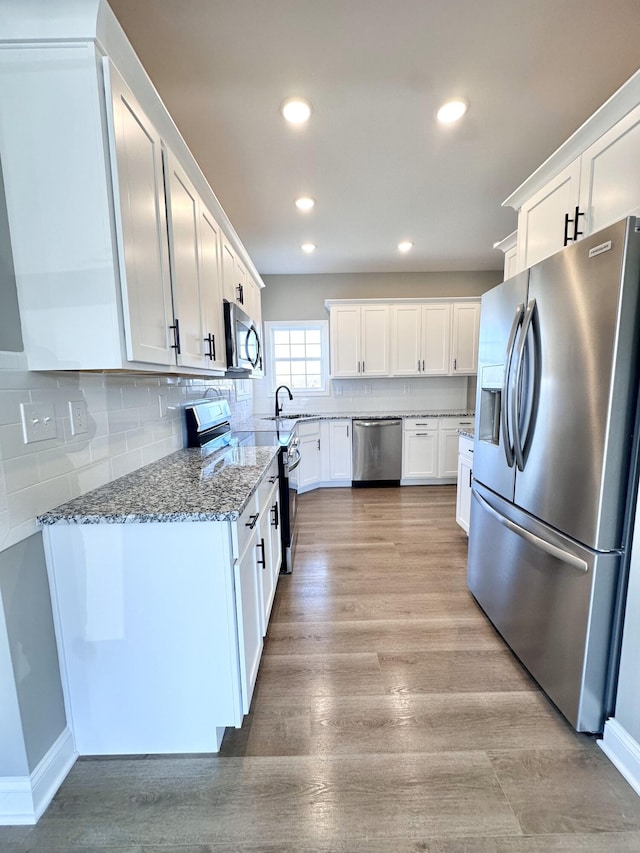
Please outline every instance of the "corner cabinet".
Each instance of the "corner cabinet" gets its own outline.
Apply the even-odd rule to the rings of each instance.
[[[420,377],[444,375],[469,375],[477,372],[477,357],[480,311],[480,299],[448,299],[435,298],[419,300],[370,300],[366,302],[356,302],[352,300],[326,300],[325,305],[330,314],[330,353],[332,378]]]
[[[461,434],[459,439],[457,481],[456,522],[469,534],[473,463],[473,439]]]
[[[106,27],[103,44],[97,37],[64,41],[29,40],[0,44],[0,148],[25,352],[29,370],[138,370],[199,375],[221,375],[225,368],[221,248],[223,235],[254,285],[258,276],[224,213],[122,32]],[[117,70],[109,58],[110,41],[120,66]]]

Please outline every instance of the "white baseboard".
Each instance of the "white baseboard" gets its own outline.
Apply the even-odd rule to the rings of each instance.
[[[603,738],[596,742],[614,765],[632,787],[639,796],[640,794],[640,744],[619,724],[614,717],[606,721]]]
[[[48,806],[78,757],[70,730],[66,728],[45,755],[30,776],[0,778],[0,825],[34,825]]]

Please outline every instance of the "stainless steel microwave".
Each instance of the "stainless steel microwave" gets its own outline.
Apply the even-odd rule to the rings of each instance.
[[[227,364],[227,373],[245,376],[262,372],[263,362],[262,343],[259,328],[250,317],[235,304],[225,301],[224,306],[225,337]]]

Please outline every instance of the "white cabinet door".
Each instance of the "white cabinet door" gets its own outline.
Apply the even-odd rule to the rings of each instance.
[[[403,469],[402,474],[403,478],[435,478],[437,474],[437,457],[438,435],[437,430],[417,431],[405,432],[403,436]]]
[[[451,304],[436,304],[422,307],[422,358],[421,363],[422,375],[443,375],[449,372],[451,333]]]
[[[580,191],[580,208],[585,214],[584,233],[593,233],[628,215],[640,212],[640,106],[633,110],[585,151],[582,156]]]
[[[421,368],[422,352],[421,348],[422,332],[422,307],[418,305],[392,305],[391,310],[391,376],[416,376],[421,375]]]
[[[311,489],[321,481],[320,431],[319,427],[316,433],[309,435],[299,435],[299,448],[301,455],[301,461],[297,470],[298,474],[298,491],[301,492]]]
[[[349,305],[330,307],[330,353],[331,375],[335,378],[361,376],[360,333],[360,306]]]
[[[226,301],[237,304],[241,309],[247,313],[247,300],[251,298],[247,294],[247,275],[244,266],[239,259],[236,251],[227,238],[223,235],[222,242],[222,266],[223,294]]]
[[[257,564],[257,558],[260,548],[257,533],[259,528],[255,528],[241,557],[234,563],[236,609],[238,626],[242,706],[243,714],[248,714],[259,667],[263,644],[263,607],[261,579],[259,573],[262,569]]]
[[[565,214],[572,218],[579,201],[580,183],[580,158],[564,169],[551,181],[523,205],[519,212],[518,225],[518,269],[523,270],[563,248],[565,233]],[[571,237],[573,234],[573,223],[569,228]]]
[[[194,188],[175,157],[165,149],[165,175],[172,288],[176,329],[177,359],[178,365],[205,368],[205,347],[201,311],[199,224],[201,203]]]
[[[105,82],[108,98],[108,113],[115,144],[115,151],[111,150],[119,260],[125,322],[125,336],[128,359],[135,361],[169,365],[175,363],[170,328],[173,324],[173,317],[161,141],[159,135],[114,67],[105,60]]]
[[[351,420],[331,420],[329,424],[329,479],[334,480],[350,481],[352,477],[352,447]]]
[[[459,435],[458,429],[444,429],[440,428],[439,435],[438,470],[438,477],[443,478],[453,478],[457,477],[458,461]]]
[[[222,370],[226,369],[226,362],[220,251],[221,247],[221,231],[215,219],[207,208],[201,203],[199,219],[200,271],[200,283],[203,340],[205,356],[205,366],[211,369]]]
[[[362,375],[366,377],[383,377],[389,375],[389,309],[387,305],[372,305],[361,307],[360,321],[361,325],[361,347]]]
[[[505,252],[504,259],[504,279],[505,281],[514,276],[518,271],[518,249],[517,245]]]
[[[454,303],[452,315],[452,335],[450,361],[450,373],[455,375],[464,374],[473,374],[477,373],[480,313],[480,302],[471,302],[469,303]]]
[[[260,505],[260,516],[258,528],[257,564],[261,579],[262,601],[262,635],[266,635],[270,616],[275,594],[281,561],[279,490],[277,481],[268,496]]]
[[[456,508],[456,521],[468,535],[469,528],[471,497],[472,465],[472,461],[461,453],[458,458],[457,485]]]

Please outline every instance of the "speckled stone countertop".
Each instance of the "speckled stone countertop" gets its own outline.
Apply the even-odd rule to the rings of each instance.
[[[474,410],[456,409],[454,410],[422,410],[395,412],[334,412],[312,413],[296,413],[290,414],[285,411],[277,421],[273,416],[266,415],[256,415],[234,425],[234,430],[261,431],[267,431],[275,429],[278,424],[284,429],[292,430],[296,421],[339,419],[385,419],[435,417],[475,417]]]
[[[65,524],[136,523],[198,521],[234,521],[240,516],[278,451],[278,446],[274,442],[274,447],[236,447],[207,454],[198,448],[180,450],[39,516],[37,520],[40,525]]]
[[[474,435],[471,431],[461,429],[458,432],[460,436],[465,437],[472,440],[474,439]]]

